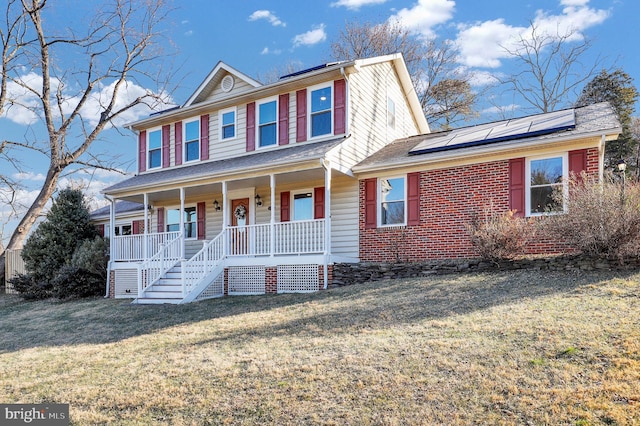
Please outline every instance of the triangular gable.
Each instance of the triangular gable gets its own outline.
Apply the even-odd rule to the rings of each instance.
[[[219,60],[217,64],[186,102],[183,106],[183,108],[199,103],[211,98],[215,94],[216,90],[222,93],[227,91],[220,88],[226,89],[230,87],[229,93],[233,92],[233,89],[242,86],[256,88],[263,85],[252,78]],[[228,79],[223,82],[223,79],[227,76],[231,76],[233,80]],[[233,81],[230,86],[223,83],[228,83],[229,81]]]

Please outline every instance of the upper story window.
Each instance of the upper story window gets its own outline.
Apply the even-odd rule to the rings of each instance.
[[[220,129],[220,139],[223,140],[228,139],[232,139],[236,137],[236,108],[225,110],[220,111],[219,115]]]
[[[406,224],[405,208],[406,202],[406,178],[404,176],[392,178],[382,178],[378,180],[379,202],[379,226],[400,225]]]
[[[197,210],[195,206],[191,207],[185,207],[183,212],[184,230],[184,238],[197,238]],[[180,209],[167,209],[166,216],[166,231],[169,232],[180,231]]]
[[[258,125],[258,146],[261,147],[276,145],[277,143],[277,100],[269,100],[258,104],[258,117],[257,121]]]
[[[394,129],[395,129],[396,115],[395,109],[395,105],[394,101],[390,98],[388,98],[387,103],[387,124],[389,128]]]
[[[151,169],[161,167],[162,163],[162,133],[160,128],[156,130],[148,131],[147,134],[147,159],[148,169]]]
[[[306,192],[294,193],[293,196],[293,220],[311,220],[314,218],[314,214],[313,191],[304,191]]]
[[[332,125],[333,127],[332,119],[333,115],[332,110],[333,103],[332,98],[332,85],[321,87],[314,90],[313,88],[309,90],[310,95],[310,118],[309,123],[310,129],[310,137],[315,137],[333,133]]]
[[[567,154],[557,156],[527,159],[526,172],[526,181],[527,187],[526,194],[526,210],[529,215],[533,216],[548,213],[561,212],[565,210],[564,202],[558,202],[558,198],[554,196],[554,192],[560,190],[566,193],[566,187],[568,172],[568,165]]]
[[[200,156],[200,120],[196,118],[196,120],[185,122],[184,127],[184,161],[187,162],[192,161],[199,160]]]

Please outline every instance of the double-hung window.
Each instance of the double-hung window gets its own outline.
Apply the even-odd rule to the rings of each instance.
[[[236,107],[231,109],[225,110],[220,111],[219,115],[220,129],[220,139],[222,140],[235,138],[236,134]]]
[[[333,129],[332,116],[333,118],[332,107],[333,103],[332,98],[332,85],[327,86],[314,89],[310,89],[310,116],[309,125],[311,138],[333,133]]]
[[[378,179],[379,207],[379,226],[405,225],[406,221],[406,177],[402,176],[403,177],[385,178]]]
[[[303,220],[312,220],[314,217],[313,191],[304,191],[306,192],[293,193],[293,198],[292,202],[293,206],[293,213],[292,218],[294,221]]]
[[[548,213],[555,213],[564,211],[564,204],[563,200],[567,185],[568,167],[567,154],[562,155],[540,158],[527,159],[527,166],[526,170],[527,176],[527,185],[526,210],[529,215],[533,216]]]
[[[195,206],[193,207],[185,207],[183,212],[184,234],[185,238],[197,238],[197,211]],[[180,209],[168,209],[166,215],[166,231],[169,232],[180,231]]]
[[[185,122],[184,127],[184,161],[187,162],[192,161],[199,160],[200,156],[200,119]]]
[[[268,100],[258,104],[258,128],[257,130],[259,147],[263,147],[277,145],[277,100]]]
[[[148,169],[151,169],[161,167],[162,163],[162,134],[161,129],[154,130],[148,131],[147,150],[147,159]]]

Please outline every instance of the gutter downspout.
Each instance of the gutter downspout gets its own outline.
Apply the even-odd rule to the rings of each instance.
[[[349,83],[349,79],[346,75],[344,65],[340,69],[341,74],[345,80],[346,84],[345,85],[345,135],[350,135],[350,121],[349,100],[350,94]],[[325,160],[320,160],[323,161]]]
[[[606,135],[602,133],[599,148],[599,181],[602,183],[604,180],[604,159],[605,153],[606,139]]]
[[[110,284],[112,260],[113,246],[114,225],[115,221],[115,199],[109,195],[105,195],[105,198],[110,201],[110,209],[109,232],[109,260],[107,266],[107,272],[106,289],[105,298],[109,298],[110,292]]]

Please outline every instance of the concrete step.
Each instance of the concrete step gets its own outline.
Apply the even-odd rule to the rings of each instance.
[[[144,297],[146,298],[140,298],[136,299],[131,303],[138,304],[179,304],[182,299],[182,298],[177,299],[175,298],[148,298]]]

